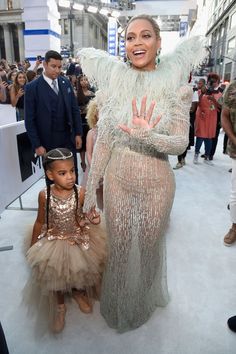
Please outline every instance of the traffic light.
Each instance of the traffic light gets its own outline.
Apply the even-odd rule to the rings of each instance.
[[[216,64],[218,65],[222,65],[223,63],[223,57],[221,56],[220,58],[216,59]]]

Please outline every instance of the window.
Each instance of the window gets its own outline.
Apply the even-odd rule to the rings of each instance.
[[[96,24],[94,27],[94,35],[97,40],[98,37],[98,27]]]
[[[14,58],[17,61],[21,60],[20,59],[19,48],[19,44],[18,33],[17,26],[14,24],[10,24],[10,31],[12,35],[13,42]]]
[[[64,33],[66,36],[69,32],[68,27],[68,19],[64,19]]]
[[[8,0],[7,3],[7,8],[8,10],[12,10],[13,8],[13,1],[12,0]]]
[[[227,53],[228,53],[233,50],[235,49],[236,41],[235,42],[236,37],[231,38],[228,42],[227,47]]]
[[[230,29],[236,26],[236,12],[234,12],[231,17],[231,20]]]
[[[4,31],[2,26],[0,26],[0,58],[6,58],[5,44],[4,39]]]
[[[224,81],[230,81],[231,79],[231,78],[232,62],[228,63],[225,65],[225,68]]]
[[[223,4],[223,12],[226,8],[227,6],[227,0],[225,0]]]
[[[224,34],[224,27],[225,26],[221,25],[220,30],[220,38],[222,38]]]

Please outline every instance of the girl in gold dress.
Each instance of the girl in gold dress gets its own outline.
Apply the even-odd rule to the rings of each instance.
[[[75,185],[75,173],[73,155],[68,149],[58,148],[48,152],[44,159],[44,166],[47,176],[54,184],[41,191],[39,195],[39,205],[37,218],[34,225],[32,237],[31,246],[27,253],[27,259],[32,269],[32,274],[25,288],[25,302],[36,305],[39,312],[51,314],[52,330],[57,333],[64,329],[66,308],[65,303],[65,295],[69,292],[76,301],[81,311],[88,313],[92,312],[92,298],[94,290],[99,288],[105,259],[105,242],[104,233],[99,226],[87,226],[82,209],[84,192],[80,187]],[[95,218],[90,221],[96,225],[100,218],[96,213]]]

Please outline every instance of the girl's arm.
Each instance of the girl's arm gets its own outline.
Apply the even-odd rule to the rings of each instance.
[[[90,168],[91,165],[93,149],[93,134],[92,130],[89,130],[88,134],[87,132],[86,143],[86,153],[87,161]]]
[[[37,218],[34,224],[32,236],[31,245],[32,246],[38,241],[38,237],[40,234],[43,226],[45,222],[45,193],[43,189],[39,194],[38,199],[38,213]]]
[[[6,91],[8,86],[6,82],[3,82],[1,78],[0,79],[0,102],[4,103],[6,100]]]
[[[24,90],[20,88],[17,94],[16,93],[15,88],[12,86],[10,90],[10,94],[11,104],[13,107],[16,107],[18,101],[20,97],[24,94]]]

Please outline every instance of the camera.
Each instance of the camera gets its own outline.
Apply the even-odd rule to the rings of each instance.
[[[207,95],[211,95],[214,91],[214,86],[215,80],[213,79],[209,79],[209,81],[207,83],[207,89],[205,94]]]
[[[39,54],[36,58],[36,60],[42,62],[42,56],[40,55]]]

